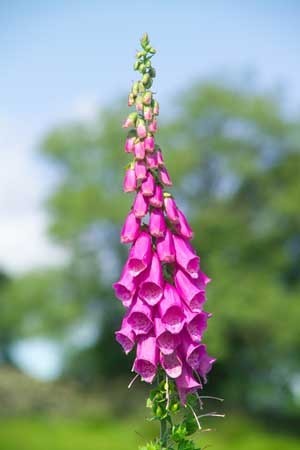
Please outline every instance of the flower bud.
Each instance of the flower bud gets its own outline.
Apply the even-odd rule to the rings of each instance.
[[[149,44],[149,38],[147,33],[145,32],[140,39],[140,42],[143,49],[146,50],[146,48]]]
[[[125,146],[124,148],[126,153],[132,153],[134,151],[134,147],[135,139],[137,139],[133,136],[134,137],[127,137],[126,141],[125,142]]]
[[[146,179],[147,177],[147,170],[145,162],[140,160],[137,160],[135,163],[135,169],[136,179],[140,181],[142,181]]]
[[[155,115],[159,115],[159,104],[155,99],[153,107],[153,114]]]
[[[148,53],[155,54],[156,52],[156,51],[152,46],[148,51],[150,52]]]
[[[139,94],[136,98],[135,102],[136,108],[136,110],[142,112],[143,110],[143,97],[140,95]]]
[[[136,178],[135,171],[133,165],[130,165],[128,169],[126,171],[123,183],[123,191],[126,193],[133,192],[135,191],[137,187],[136,182]]]
[[[126,128],[135,126],[137,118],[137,113],[135,112],[131,112],[126,119],[123,124],[123,128]]]
[[[137,60],[134,64],[133,68],[135,69],[133,70],[138,70],[139,68],[140,62],[138,61]]]
[[[138,82],[134,82],[132,88],[132,92],[135,97],[138,93],[140,91],[138,90],[139,84]]]
[[[149,106],[145,106],[144,109],[144,116],[145,120],[150,120],[148,121],[152,120],[153,115],[152,108]]]
[[[144,63],[140,63],[139,68],[139,72],[143,74],[145,72],[146,68],[145,64]]]
[[[132,92],[131,92],[128,97],[128,105],[129,107],[133,105],[134,103],[134,96]]]
[[[152,100],[152,93],[149,91],[148,91],[144,93],[143,98],[143,103],[146,105],[150,105]]]
[[[158,128],[156,119],[155,119],[150,123],[148,128],[150,132],[155,133],[157,131],[157,127]]]
[[[144,93],[145,91],[145,87],[143,83],[141,82],[139,82],[138,85],[138,92],[140,93]]]
[[[153,78],[157,77],[156,76],[156,72],[155,68],[151,67],[150,66],[149,75]]]
[[[155,147],[155,141],[153,136],[149,135],[145,138],[144,142],[145,148],[146,151],[153,152]]]
[[[143,160],[145,157],[145,152],[144,143],[143,141],[139,141],[135,144],[134,149],[135,158],[138,160]]]
[[[150,75],[147,73],[145,73],[142,78],[142,83],[145,85],[147,85],[150,80]]]
[[[144,120],[140,119],[138,119],[136,123],[137,127],[137,134],[139,138],[143,138],[146,137],[147,133],[147,132]]]

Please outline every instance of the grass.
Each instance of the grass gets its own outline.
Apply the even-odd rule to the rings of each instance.
[[[93,420],[87,421],[41,418],[18,418],[2,420],[0,426],[0,450],[137,450],[139,445],[143,444],[155,435],[155,429],[153,424],[143,421],[143,418],[118,421],[98,421]],[[209,425],[216,427],[217,431],[203,433],[199,433],[200,442],[205,446],[218,450],[300,450],[300,440],[295,437],[274,433],[268,433],[247,419],[232,416],[221,421],[211,420]]]

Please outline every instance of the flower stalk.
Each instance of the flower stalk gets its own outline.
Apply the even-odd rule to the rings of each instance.
[[[151,383],[156,379],[158,384],[151,392],[147,404],[153,415],[152,419],[160,422],[160,437],[140,450],[198,450],[190,437],[200,426],[199,417],[202,404],[196,392],[202,387],[215,359],[208,355],[202,340],[210,314],[203,310],[206,299],[206,286],[210,279],[200,268],[200,259],[191,244],[193,232],[187,219],[176,203],[171,193],[166,190],[172,186],[172,181],[165,165],[161,149],[156,140],[158,125],[159,105],[151,89],[156,73],[152,65],[152,57],[156,53],[145,32],[140,41],[142,49],[137,52],[133,69],[140,73],[140,80],[134,82],[128,97],[128,106],[136,108],[124,120],[123,127],[128,130],[124,151],[133,156],[125,171],[123,186],[124,193],[135,193],[135,199],[121,231],[121,242],[131,245],[120,279],[113,285],[116,297],[121,301],[126,311],[121,327],[116,333],[116,338],[127,354],[136,347],[136,356],[132,369],[144,382]]]

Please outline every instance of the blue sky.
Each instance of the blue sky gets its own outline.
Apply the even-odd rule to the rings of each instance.
[[[207,1],[194,0],[184,1],[171,0],[133,1],[57,0],[47,1],[3,0],[0,4],[0,53],[1,57],[0,80],[0,158],[0,267],[12,273],[19,273],[44,264],[56,264],[65,258],[64,252],[49,241],[46,232],[48,218],[42,204],[53,185],[54,173],[37,154],[38,144],[43,135],[56,124],[76,118],[88,119],[94,115],[97,108],[127,92],[134,75],[132,64],[139,37],[144,31],[148,31],[154,46],[159,50],[154,62],[158,73],[155,86],[161,105],[161,115],[167,114],[171,99],[192,80],[215,74],[222,76],[238,76],[243,72],[254,71],[259,85],[267,89],[281,85],[286,93],[287,106],[299,111],[300,99],[300,30],[300,2],[290,0],[254,0],[246,2],[225,0]]]

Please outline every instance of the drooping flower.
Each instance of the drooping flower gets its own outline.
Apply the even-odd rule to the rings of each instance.
[[[173,185],[165,164],[161,149],[156,142],[157,118],[159,106],[150,90],[155,72],[145,55],[156,51],[147,44],[134,67],[142,73],[142,80],[134,83],[129,98],[130,106],[135,106],[135,111],[128,116],[123,125],[130,128],[125,145],[125,152],[132,155],[134,159],[127,168],[124,179],[123,188],[125,192],[136,192],[132,207],[121,230],[121,243],[132,244],[120,278],[113,286],[116,295],[127,310],[120,329],[116,333],[116,339],[127,353],[136,348],[136,357],[132,368],[145,382],[152,383],[159,367],[175,382],[181,402],[185,404],[187,395],[203,387],[199,379],[205,381],[215,359],[207,354],[206,346],[202,341],[210,314],[202,310],[206,299],[206,285],[210,280],[200,268],[200,259],[190,242],[193,236],[192,228],[171,194],[164,189]]]

